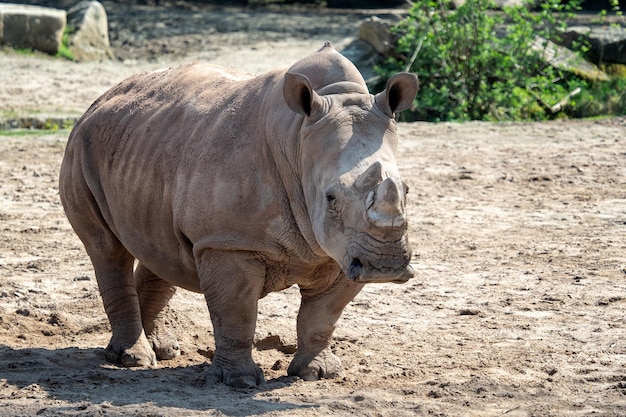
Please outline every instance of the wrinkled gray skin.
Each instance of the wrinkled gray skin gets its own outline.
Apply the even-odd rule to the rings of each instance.
[[[303,296],[297,322],[298,349],[287,373],[309,380],[341,375],[341,362],[329,349],[330,339],[342,310],[367,282],[404,282],[412,277],[405,210],[406,186],[401,182],[395,160],[397,138],[394,114],[410,106],[417,91],[416,76],[404,73],[394,76],[380,95],[370,95],[358,70],[327,43],[323,48],[289,67],[257,76],[200,64],[133,76],[105,93],[89,109],[71,132],[60,174],[60,194],[67,216],[91,258],[106,312],[112,327],[112,338],[105,352],[108,360],[127,366],[155,366],[157,359],[175,358],[180,352],[177,342],[164,326],[164,310],[177,287],[204,293],[213,324],[216,348],[208,380],[246,388],[264,382],[263,374],[251,357],[259,298],[297,283]]]

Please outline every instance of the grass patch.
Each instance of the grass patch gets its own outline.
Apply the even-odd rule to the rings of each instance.
[[[30,129],[12,129],[10,130],[0,130],[0,137],[17,137],[36,136],[53,135],[60,134],[69,135],[70,130],[52,130]]]
[[[46,118],[38,118],[33,116],[31,117],[25,117],[14,119],[10,119],[4,120],[0,117],[0,130],[5,131],[14,131],[23,130],[27,131],[38,130],[46,131],[53,133],[60,131],[71,131],[77,118],[52,117]]]
[[[70,25],[67,25],[64,30],[62,37],[62,41],[57,52],[56,57],[59,57],[67,59],[71,61],[76,61],[75,57],[69,48],[70,37],[76,30],[76,28]]]
[[[32,48],[13,48],[13,51],[20,55],[24,55],[26,56],[35,54],[35,50]]]

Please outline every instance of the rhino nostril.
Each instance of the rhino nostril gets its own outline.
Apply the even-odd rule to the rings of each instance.
[[[359,258],[354,258],[351,263],[351,268],[354,267],[356,267],[361,268],[363,265]]]
[[[348,274],[348,278],[352,280],[357,280],[361,275],[363,265],[359,258],[353,258],[352,262],[350,264]]]

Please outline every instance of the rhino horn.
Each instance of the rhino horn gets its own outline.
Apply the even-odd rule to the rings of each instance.
[[[400,227],[405,225],[406,219],[404,212],[404,205],[401,192],[402,187],[401,182],[391,177],[387,177],[384,181],[380,183],[375,191],[373,201],[367,212],[368,219],[376,226],[381,227]]]
[[[366,171],[359,175],[356,181],[356,185],[357,189],[362,190],[370,190],[373,188],[383,180],[383,171],[381,162],[377,161],[370,165]]]

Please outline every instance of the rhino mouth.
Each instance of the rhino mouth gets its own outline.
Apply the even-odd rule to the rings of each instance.
[[[415,276],[413,267],[409,264],[397,269],[377,269],[370,266],[365,266],[359,258],[353,258],[353,259],[349,266],[347,276],[351,280],[362,283],[404,283]]]
[[[379,242],[368,236],[368,243],[374,241],[379,244],[375,246],[369,245],[365,247],[355,243],[352,246],[347,259],[345,272],[348,279],[356,282],[367,283],[403,283],[414,277],[414,272],[413,267],[409,264],[411,257],[411,252],[408,248],[405,241],[400,241],[388,243]]]

